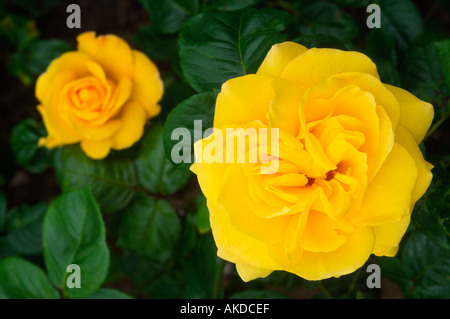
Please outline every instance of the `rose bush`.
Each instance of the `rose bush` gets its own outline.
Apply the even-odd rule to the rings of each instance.
[[[36,96],[40,103],[38,109],[44,121],[48,133],[47,137],[40,140],[39,144],[51,148],[58,146],[80,142],[84,152],[93,159],[100,159],[106,157],[111,149],[118,150],[128,148],[141,138],[146,120],[157,115],[160,111],[159,102],[163,93],[163,86],[158,70],[153,62],[140,51],[132,50],[124,40],[114,35],[96,36],[94,32],[85,32],[77,37],[78,50],[67,52],[51,62],[46,72],[39,77],[36,84]]]
[[[447,15],[450,2],[434,0],[427,6],[412,0],[370,0],[381,8],[379,17],[368,11],[368,1],[304,1],[242,0],[180,1],[152,0],[79,2],[79,12],[69,13],[66,0],[5,0],[0,3],[0,33],[3,63],[0,126],[0,298],[115,299],[141,298],[158,299],[227,299],[294,298],[282,307],[287,316],[299,306],[295,299],[446,298],[450,297],[450,166],[448,126],[450,115],[450,37]],[[207,200],[189,168],[193,165],[195,143],[205,137],[196,147],[198,163],[194,165]],[[157,66],[164,82],[164,97],[160,99],[162,87],[153,64],[130,47],[144,52]],[[91,32],[80,36],[77,50],[76,35],[89,31],[126,36],[126,43],[115,35],[97,37]],[[244,160],[249,163],[208,164],[209,159]],[[349,275],[317,281],[303,280],[334,276],[354,270],[370,256],[364,265]],[[433,166],[433,178],[425,194],[416,202],[432,177],[420,151]],[[244,282],[228,260],[238,264],[238,271],[246,281],[278,269],[265,278]],[[239,148],[241,144],[247,148],[227,159],[230,145]],[[177,318],[187,301],[181,300],[178,307],[169,307]],[[68,29],[65,23],[78,20],[82,28]],[[371,29],[366,22],[381,19],[381,27]],[[434,116],[430,130],[431,106],[417,99],[433,104]],[[226,141],[226,155],[219,147]],[[115,151],[129,144],[133,147]]]
[[[372,253],[378,256],[394,256],[410,221],[411,212],[417,200],[424,194],[432,179],[431,164],[425,161],[418,146],[433,120],[433,107],[403,89],[382,83],[379,78],[375,64],[364,54],[333,49],[308,49],[291,41],[273,45],[256,73],[235,78],[224,83],[216,101],[214,126],[224,137],[226,127],[259,128],[279,128],[279,153],[276,157],[270,150],[266,153],[274,161],[279,161],[278,170],[272,174],[261,174],[260,167],[268,163],[217,163],[195,162],[191,168],[197,175],[200,186],[207,199],[213,233],[220,257],[236,264],[239,275],[246,281],[266,276],[275,270],[284,270],[310,280],[317,280],[351,273],[363,265]],[[215,138],[220,138],[217,131],[209,137],[195,143],[195,153],[204,151]]]

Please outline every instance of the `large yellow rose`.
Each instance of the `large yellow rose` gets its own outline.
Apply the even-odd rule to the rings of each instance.
[[[67,52],[51,62],[46,72],[39,77],[36,84],[36,96],[40,103],[38,109],[43,118],[48,133],[47,137],[40,140],[39,144],[51,148],[58,146],[80,142],[83,150],[90,158],[99,159],[106,157],[111,149],[120,150],[129,147],[141,138],[146,120],[157,115],[160,111],[159,101],[163,92],[163,85],[156,67],[152,61],[141,52],[131,49],[125,41],[114,35],[96,36],[94,32],[87,32],[77,36],[78,46],[77,51]]]
[[[259,168],[268,163],[222,163],[199,160],[190,167],[197,175],[200,186],[207,199],[213,233],[220,257],[236,264],[239,275],[246,281],[266,276],[275,270],[284,270],[310,280],[317,280],[351,273],[363,265],[372,253],[379,256],[394,256],[410,221],[411,212],[415,203],[425,192],[432,178],[431,165],[425,161],[418,146],[432,122],[433,107],[404,90],[380,82],[375,64],[364,54],[330,49],[308,49],[296,43],[286,42],[272,47],[256,74],[234,78],[224,83],[217,98],[214,122],[215,133],[195,144],[196,155],[205,150],[212,141],[227,136],[224,128],[279,128],[279,153],[275,158],[268,149],[267,155],[273,160],[279,161],[275,174],[262,174]]]

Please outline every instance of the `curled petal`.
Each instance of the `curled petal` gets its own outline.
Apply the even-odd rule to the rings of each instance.
[[[363,226],[367,225],[374,226],[398,221],[405,216],[410,214],[411,210],[411,195],[416,183],[417,173],[417,168],[413,159],[402,145],[395,143],[391,152],[376,176],[368,186],[367,191],[360,210],[356,209],[352,209],[347,215],[357,225]]]
[[[410,215],[408,214],[399,220],[393,223],[388,223],[380,225],[374,227],[375,239],[376,237],[375,244],[373,249],[373,253],[378,256],[384,256],[393,257],[397,253],[399,244],[401,239],[405,233],[407,229],[410,222]]]
[[[385,85],[389,90],[398,100],[400,107],[400,113],[399,124],[407,128],[412,133],[418,145],[422,141],[432,122],[434,115],[434,110],[432,105],[419,99],[410,93],[403,89],[386,84]]]
[[[132,79],[134,74],[133,56],[132,51],[128,44],[122,39],[114,35],[106,35],[96,36],[95,32],[86,32],[81,34],[77,37],[78,47],[78,51],[86,53],[90,57],[96,62],[102,66],[108,77],[117,82],[123,77],[126,76]]]
[[[82,149],[90,158],[99,160],[105,158],[108,154],[110,150],[111,146],[111,142],[108,140],[97,141],[87,140],[85,139],[81,141],[81,147]]]
[[[111,139],[111,148],[118,150],[124,149],[129,147],[139,140],[142,136],[144,130],[144,126],[146,121],[146,115],[145,110],[142,105],[138,103],[133,101],[128,101],[122,108],[121,112],[120,117],[122,124],[120,128],[117,132]]]
[[[328,252],[311,252],[304,250],[301,262],[286,269],[308,280],[319,280],[331,277],[338,277],[352,272],[361,267],[366,262],[373,250],[375,238],[372,227],[359,227],[354,232],[347,236],[347,240],[338,249]]]
[[[160,111],[160,107],[157,103],[161,100],[163,93],[163,84],[160,78],[159,71],[153,62],[145,55],[141,52],[133,50],[134,68],[134,72],[133,89],[131,95],[131,99],[138,101],[145,108],[148,118],[158,115]]]
[[[259,278],[263,278],[267,276],[274,271],[270,269],[265,269],[256,267],[246,264],[236,263],[236,268],[240,277],[242,278],[242,280],[247,282],[254,279]]]
[[[35,91],[37,99],[42,103],[46,105],[49,104],[54,97],[67,82],[76,78],[86,76],[90,73],[86,65],[91,59],[86,53],[72,51],[71,52],[67,52],[52,61],[45,72],[39,76],[36,82],[36,87]],[[71,78],[65,78],[65,81],[61,82],[61,73],[71,73]]]
[[[396,141],[406,149],[410,156],[414,159],[417,169],[417,179],[411,197],[412,205],[424,194],[430,184],[432,179],[432,175],[431,170],[432,166],[430,163],[426,162],[414,138],[408,129],[400,125],[397,129],[395,135]]]
[[[267,125],[267,113],[269,110],[270,104],[275,95],[274,90],[271,84],[272,80],[271,78],[255,75],[247,75],[245,76],[232,79],[223,84],[222,89],[217,98],[216,103],[214,122],[214,127],[219,128],[228,125],[244,125],[251,121],[260,121]]]
[[[310,87],[316,83],[321,78],[326,77],[345,72],[357,72],[366,73],[379,79],[376,66],[366,55],[358,52],[348,51],[344,51],[333,49],[319,49],[313,48],[301,54],[291,61],[286,67],[281,77],[282,78],[298,82],[305,87]]]
[[[289,63],[298,56],[308,50],[307,48],[299,44],[292,42],[286,42],[282,43],[273,45],[267,54],[263,62],[259,68],[256,74],[269,77],[276,78],[280,78],[284,70]]]

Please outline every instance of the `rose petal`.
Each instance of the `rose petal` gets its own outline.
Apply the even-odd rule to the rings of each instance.
[[[161,108],[158,104],[162,97],[163,93],[163,84],[160,78],[159,71],[153,62],[145,55],[141,52],[133,50],[134,68],[134,78],[133,89],[131,95],[131,99],[136,100],[144,106],[147,113],[147,118],[153,117],[159,114]]]
[[[258,120],[265,124],[268,124],[267,115],[271,102],[275,95],[274,90],[271,84],[272,80],[271,78],[255,75],[247,75],[245,76],[236,78],[229,80],[223,84],[222,89],[217,98],[215,111],[214,126],[218,128],[228,125],[244,125],[251,121]]]
[[[256,267],[246,264],[237,263],[236,266],[237,271],[242,280],[246,282],[258,278],[263,278],[268,276],[269,274],[273,272],[273,270],[269,269],[265,269]]]
[[[336,250],[346,242],[347,236],[339,233],[336,229],[338,228],[337,223],[332,220],[325,214],[312,211],[309,214],[305,227],[303,235],[300,243],[303,249],[312,252],[328,252]]]
[[[368,74],[356,72],[348,72],[346,73],[342,73],[334,76],[331,78],[337,78],[345,81],[347,86],[351,84],[358,86],[362,90],[371,93],[374,97],[377,104],[382,106],[385,110],[392,124],[394,131],[397,126],[399,120],[400,114],[400,106],[398,101],[395,97],[378,78]]]
[[[311,252],[304,250],[301,262],[286,269],[308,280],[319,280],[335,276],[341,276],[352,272],[361,267],[367,260],[372,252],[374,244],[374,233],[372,227],[359,227],[352,234],[348,235],[346,242],[337,249],[330,252]]]
[[[85,139],[81,141],[81,147],[85,154],[89,156],[90,158],[98,160],[105,158],[108,154],[110,150],[111,146],[111,141],[107,140],[98,141],[86,140]]]
[[[86,53],[72,51],[64,53],[59,57],[53,60],[49,65],[46,71],[37,78],[35,91],[37,99],[42,103],[48,104],[57,92],[59,92],[60,88],[69,81],[76,78],[89,75],[89,71],[87,67],[87,62],[90,61],[90,57]],[[74,75],[64,83],[59,83],[55,88],[55,81],[60,73],[70,73]]]
[[[215,242],[218,248],[218,252],[217,253],[219,257],[234,263],[240,263],[259,268],[270,269],[278,269],[279,265],[273,260],[269,254],[268,249],[266,244],[232,227],[226,212],[218,205],[207,200],[207,205],[210,212],[210,222]]]
[[[400,125],[399,125],[395,133],[395,138],[397,142],[401,145],[407,150],[409,154],[414,160],[418,171],[417,178],[412,194],[411,201],[412,199],[412,205],[424,194],[431,182],[432,178],[432,174],[430,170],[432,165],[428,163],[424,160],[423,156],[414,138],[408,129]]]
[[[432,105],[419,99],[412,94],[400,88],[386,84],[384,85],[392,92],[399,102],[400,108],[400,112],[399,125],[402,125],[410,131],[418,144],[422,141],[432,122],[434,115],[434,110]]]
[[[301,93],[305,90],[294,82],[278,79],[279,80],[274,80],[272,84],[276,93],[276,94],[270,105],[268,115],[269,126],[273,128],[279,128],[294,136],[298,135],[301,123],[299,114]]]
[[[117,82],[123,77],[126,76],[133,79],[134,70],[133,57],[132,52],[128,44],[122,39],[114,35],[101,35],[97,37],[95,32],[86,32],[81,34],[77,37],[78,47],[78,51],[86,53],[105,70],[107,77]]]
[[[139,140],[142,136],[144,130],[144,126],[146,121],[146,114],[144,109],[142,105],[138,103],[133,101],[128,101],[122,108],[121,115],[119,116],[122,122],[122,126],[118,131],[112,138],[111,143],[111,148],[118,150],[124,149],[129,147]]]
[[[410,215],[408,214],[398,221],[393,223],[388,223],[380,225],[374,227],[375,237],[375,244],[373,249],[373,253],[378,256],[386,256],[393,257],[396,253],[401,239],[405,233],[409,225],[410,221]]]
[[[39,144],[41,146],[45,146],[51,148],[62,145],[76,143],[81,140],[81,136],[69,126],[62,120],[54,118],[54,114],[52,113],[41,105],[40,104],[37,108],[43,119],[44,124],[47,130],[48,136],[40,139]]]
[[[259,210],[259,206],[265,205],[264,202],[253,202],[250,198],[247,179],[243,171],[242,165],[238,164],[227,165],[228,167],[221,184],[217,201],[226,212],[233,227],[244,232],[250,236],[267,243],[273,243],[282,241],[289,222],[289,216],[279,216],[271,218],[263,218],[257,217],[253,211]],[[237,195],[245,200],[240,201],[236,201]],[[284,209],[281,206],[279,210]]]
[[[321,49],[313,48],[301,54],[291,61],[286,67],[281,78],[292,80],[298,82],[305,87],[310,87],[316,83],[318,79],[345,72],[357,72],[366,73],[379,78],[375,64],[365,55],[359,52],[347,51],[343,51],[335,49]]]

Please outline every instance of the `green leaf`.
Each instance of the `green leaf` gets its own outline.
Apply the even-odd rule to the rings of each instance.
[[[431,103],[441,104],[440,101],[444,96],[443,92],[446,88],[444,84],[440,66],[437,57],[436,49],[432,42],[426,45],[417,46],[409,50],[402,62],[402,66],[404,70],[403,75],[404,76],[403,81],[407,89],[420,98]]]
[[[174,165],[165,155],[163,143],[163,126],[157,123],[152,129],[147,132],[143,138],[140,151],[135,163],[136,167],[139,185],[151,192],[155,194],[161,194],[165,195],[172,194],[184,187],[193,174]]]
[[[150,258],[159,262],[163,262],[169,259],[172,255],[176,243],[179,237],[181,230],[181,224],[177,214],[173,207],[165,200],[147,196],[139,192],[134,201],[123,213],[123,218],[120,226],[118,244],[121,247],[128,248],[139,254]]]
[[[97,291],[90,295],[84,298],[85,299],[133,299],[132,297],[126,294],[114,289],[106,288],[101,288],[97,290]]]
[[[420,298],[450,298],[450,250],[442,248],[429,239],[423,232],[415,231],[409,237],[405,245],[401,255],[402,263],[408,268],[414,282],[414,296]]]
[[[7,210],[7,200],[6,196],[4,192],[0,192],[0,234],[2,233],[5,227],[6,222]]]
[[[286,40],[287,35],[280,33],[287,25],[290,19],[289,15],[285,12],[272,9],[265,9],[257,10],[250,7],[241,11],[227,12],[210,12],[198,14],[187,21],[180,32],[179,47],[181,67],[186,78],[193,88],[199,92],[203,92],[215,89],[219,89],[224,82],[229,79],[251,73],[255,73],[272,45]]]
[[[11,51],[16,51],[19,49],[24,47],[28,41],[37,37],[38,35],[38,31],[36,27],[35,21],[29,19],[21,15],[17,15],[9,14],[8,16],[4,17],[0,20],[0,45],[1,47]]]
[[[178,32],[188,18],[198,12],[199,8],[199,0],[139,0],[149,14],[151,20],[156,30],[160,33],[169,34]]]
[[[119,258],[119,262],[124,271],[130,278],[132,282],[135,287],[142,287],[146,285],[149,281],[152,281],[156,274],[160,273],[164,266],[165,265],[145,257],[128,249],[121,249]]]
[[[139,44],[145,53],[151,58],[155,60],[164,61],[173,61],[178,55],[177,51],[178,47],[177,42],[178,39],[175,35],[171,36],[162,34],[157,31],[154,25],[149,25],[143,27],[139,29],[135,35],[134,40],[137,44]]]
[[[18,252],[13,249],[10,244],[8,240],[4,237],[0,237],[0,260],[1,260],[8,257],[13,257],[19,255]]]
[[[72,49],[72,46],[68,42],[58,39],[41,39],[39,40],[35,40],[28,42],[24,52],[27,65],[27,71],[34,75],[38,75],[44,72],[47,68],[51,61],[58,57],[62,54]]]
[[[213,127],[216,94],[213,92],[205,92],[193,96],[179,104],[169,115],[164,127],[163,140],[166,157],[176,164],[188,170],[194,159],[194,152],[193,144],[198,140],[204,137],[203,134],[206,129]],[[194,125],[199,122],[202,125]]]
[[[211,228],[209,220],[209,212],[208,208],[206,204],[206,199],[203,194],[201,194],[197,196],[196,201],[196,206],[197,214],[196,223],[197,229],[200,234],[204,234],[210,231],[212,229]]]
[[[331,0],[334,2],[340,5],[341,5],[358,8],[366,7],[369,5],[370,1],[368,0]]]
[[[377,262],[380,267],[382,277],[383,277],[389,280],[397,283],[402,291],[405,292],[409,290],[413,285],[412,278],[411,280],[411,275],[408,268],[402,264],[398,258],[388,257],[377,257]]]
[[[19,0],[3,0],[2,3],[5,7],[14,12],[15,11],[24,12],[22,13],[34,17],[38,17],[42,15],[47,12],[61,2],[58,0],[41,0],[37,1]]]
[[[157,116],[163,123],[167,118],[168,114],[180,103],[186,99],[190,97],[196,93],[194,89],[186,82],[181,80],[177,76],[173,75],[165,81],[164,95],[160,103],[162,108],[161,113]]]
[[[375,29],[371,30],[366,40],[366,49],[367,53],[377,66],[378,72],[383,83],[394,85],[400,86],[400,76],[398,72],[397,61],[397,54],[394,41],[390,35],[380,29]]]
[[[337,5],[327,2],[311,2],[304,6],[300,7],[300,19],[298,20],[300,34],[303,36],[310,35],[322,35],[335,38],[342,42],[347,42],[355,38],[359,32],[359,27],[353,17],[342,10]]]
[[[417,8],[411,0],[378,0],[374,2],[380,6],[381,25],[381,29],[391,35],[399,49],[403,51],[422,33],[423,27],[423,21]]]
[[[396,52],[395,43],[392,37],[387,33],[380,29],[375,28],[370,31],[368,36],[366,40],[366,49],[371,57],[376,57],[391,61],[395,65],[397,65],[397,56]]]
[[[450,156],[446,155],[443,160],[436,163],[433,169],[433,173],[434,177],[430,185],[429,189],[425,198],[427,207],[433,214],[437,216],[441,219],[450,219],[450,183],[447,182],[450,180]]]
[[[33,83],[33,76],[28,72],[26,63],[25,56],[22,52],[15,52],[10,56],[10,60],[7,66],[8,72],[20,79],[21,82],[25,85],[29,85]]]
[[[216,272],[218,266],[217,249],[211,233],[208,233],[203,235],[199,235],[197,239],[196,246],[190,254],[188,259],[182,261],[182,270],[185,281],[185,298],[212,298]]]
[[[165,263],[160,263],[128,250],[123,250],[121,253],[121,257],[122,266],[134,285],[135,289],[145,294],[149,298],[161,299],[174,298],[181,298],[182,294],[180,282],[180,277],[179,270],[172,268],[173,261],[169,260]]]
[[[310,35],[303,35],[296,38],[292,41],[298,43],[308,48],[334,48],[343,50],[347,50],[346,49],[345,45],[338,39],[332,36],[320,34],[314,34]]]
[[[443,41],[437,42],[434,43],[441,68],[442,73],[444,78],[444,81],[446,85],[448,90],[450,91],[450,39],[448,39]]]
[[[52,202],[45,216],[43,228],[44,257],[49,276],[52,283],[63,290],[64,295],[73,298],[81,298],[89,295],[98,289],[103,282],[107,274],[109,265],[109,251],[105,239],[105,227],[97,204],[89,188],[83,188],[62,195]],[[80,266],[81,278],[81,288],[67,288],[66,281],[68,276],[67,267],[72,264]]]
[[[450,239],[441,220],[427,208],[427,207],[422,200],[416,204],[416,206],[412,215],[414,223],[418,226],[418,228],[427,235],[428,239],[432,241],[437,245],[445,249],[450,249]]]
[[[61,187],[64,193],[90,185],[92,192],[104,213],[111,213],[122,209],[127,206],[132,199],[135,193],[135,187],[137,183],[135,169],[131,160],[126,158],[119,158],[109,157],[100,161],[92,160],[85,155],[78,145],[62,147],[61,167],[58,167],[58,174]]]
[[[38,254],[42,252],[42,223],[48,206],[44,203],[39,203],[39,204],[32,206],[25,204],[14,208],[8,212],[7,223],[7,230],[8,232],[6,238],[13,249],[22,254]]]
[[[44,125],[35,121],[34,119],[29,118],[18,123],[13,129],[10,138],[10,144],[15,156],[16,161],[18,165],[26,167],[31,173],[41,173],[52,163],[53,157],[53,152],[45,147],[39,147],[38,144],[39,139],[47,135]]]
[[[21,79],[23,83],[27,85],[32,83],[37,75],[42,74],[47,68],[51,61],[58,57],[63,53],[71,49],[71,45],[64,41],[56,39],[44,40],[31,39],[30,41],[26,42],[20,50],[14,53],[11,58],[8,68],[11,73]]]
[[[149,298],[156,299],[175,299],[183,298],[182,292],[182,288],[180,284],[180,276],[178,272],[174,271],[166,271],[158,276],[149,284],[144,288],[143,287],[143,291]]]
[[[197,237],[196,224],[196,215],[192,213],[187,213],[182,222],[182,231],[180,236],[179,243],[176,247],[175,253],[177,257],[182,258],[194,248],[196,241]]]
[[[211,5],[213,9],[227,11],[231,11],[238,10],[251,6],[258,4],[262,0],[211,0]]]
[[[58,291],[52,287],[44,271],[35,265],[23,259],[14,257],[10,257],[0,261],[0,299],[58,299],[59,295]]]
[[[246,290],[235,293],[230,296],[229,299],[285,299],[289,298],[288,296],[279,292],[266,290],[257,290],[249,289],[251,290]]]

